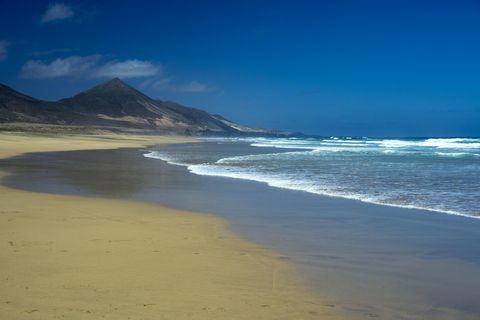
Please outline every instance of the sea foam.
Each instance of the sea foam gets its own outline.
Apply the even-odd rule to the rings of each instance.
[[[260,149],[266,147],[280,149],[278,153],[274,152],[222,157],[221,145],[217,154],[199,163],[193,163],[182,152],[152,151],[144,156],[163,160],[173,164],[186,166],[190,172],[200,175],[226,177],[261,182],[273,187],[307,192],[320,195],[340,197],[383,205],[419,209],[480,218],[480,185],[475,176],[480,176],[480,144],[479,139],[454,138],[450,139],[414,139],[410,140],[341,138],[315,139],[255,138],[233,138],[221,139],[207,139],[219,143],[236,143],[247,144]]]

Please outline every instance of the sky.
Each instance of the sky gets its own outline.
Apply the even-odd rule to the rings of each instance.
[[[437,1],[408,0],[398,1],[320,1],[182,1],[41,1],[3,0],[0,4],[0,82],[37,98],[52,100],[68,97],[99,83],[118,77],[153,98],[171,100],[217,114],[246,125],[330,136],[480,136],[480,1],[467,0]]]

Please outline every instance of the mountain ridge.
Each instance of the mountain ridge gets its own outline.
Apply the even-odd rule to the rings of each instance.
[[[235,123],[219,115],[213,115],[203,110],[185,106],[175,102],[153,99],[118,78],[114,78],[68,98],[64,98],[57,101],[44,101],[19,92],[5,85],[0,84],[0,123],[17,122],[68,125],[97,126],[143,129],[187,134],[256,135],[287,134],[276,131],[254,128]]]

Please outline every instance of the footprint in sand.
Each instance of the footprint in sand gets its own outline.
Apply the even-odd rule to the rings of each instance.
[[[31,314],[32,313],[40,311],[37,309],[29,309],[31,310],[26,310],[23,312]]]

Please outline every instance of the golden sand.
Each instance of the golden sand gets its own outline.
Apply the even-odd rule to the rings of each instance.
[[[334,306],[328,305],[305,287],[288,262],[272,252],[241,239],[230,231],[224,220],[209,214],[191,213],[140,202],[36,193],[16,190],[0,186],[0,319],[246,319],[337,319]],[[1,133],[0,138],[0,158],[31,152],[88,149],[109,149],[123,147],[138,147],[155,144],[187,141],[187,138],[107,135],[88,136],[74,135],[67,137],[36,137],[26,135]]]

